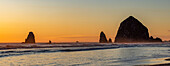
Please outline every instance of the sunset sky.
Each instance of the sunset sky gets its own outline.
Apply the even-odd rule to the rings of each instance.
[[[111,38],[114,40],[115,37],[119,26],[121,22],[129,16],[133,16],[135,17],[145,25],[149,30],[150,35],[154,37],[159,37],[163,39],[164,40],[170,40],[170,0],[0,0],[0,42],[24,42],[29,32],[32,31],[34,32],[36,39],[37,42],[48,42],[48,40],[52,40],[54,42],[73,42],[77,41],[84,42],[98,42],[100,33],[102,30],[106,34],[107,38]]]

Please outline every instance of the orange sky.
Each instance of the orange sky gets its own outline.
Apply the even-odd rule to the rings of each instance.
[[[170,14],[170,9],[169,7],[170,1],[166,0],[162,1],[158,0],[144,0],[140,1],[126,0],[128,1],[120,0],[106,0],[108,1],[102,0],[49,0],[0,0],[0,42],[23,42],[27,36],[30,31],[33,31],[35,35],[37,43],[38,42],[48,42],[48,40],[52,40],[54,42],[73,42],[77,41],[84,42],[98,42],[100,31],[104,31],[107,37],[107,38],[111,38],[114,40],[115,37],[120,23],[129,16],[131,16],[131,15],[135,17],[145,25],[149,29],[150,35],[152,35],[155,37],[159,37],[163,39],[164,40],[170,40],[170,18],[169,20]]]

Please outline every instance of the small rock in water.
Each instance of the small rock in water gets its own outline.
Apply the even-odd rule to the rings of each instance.
[[[79,41],[76,41],[76,43],[79,43]]]
[[[52,43],[50,39],[49,42],[50,45]]]
[[[109,39],[109,43],[112,43],[112,39],[110,37]]]

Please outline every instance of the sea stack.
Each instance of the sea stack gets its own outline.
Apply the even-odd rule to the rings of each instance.
[[[103,31],[100,33],[100,38],[99,43],[107,43],[108,42],[106,37]]]
[[[35,37],[33,33],[34,32],[29,32],[29,34],[27,38],[26,40],[25,38],[25,43],[35,43]]]
[[[115,42],[118,43],[123,43],[138,42],[148,42],[149,38],[149,35],[147,27],[145,27],[142,23],[132,16],[129,16],[128,18],[121,23],[116,36],[115,38]]]

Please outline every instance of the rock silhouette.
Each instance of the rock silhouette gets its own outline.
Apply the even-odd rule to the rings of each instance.
[[[109,43],[112,43],[112,39],[110,37],[109,39]]]
[[[35,37],[33,33],[34,32],[29,32],[29,34],[27,38],[26,40],[25,38],[25,43],[35,43]]]
[[[115,42],[119,42],[117,43],[122,42],[145,42],[149,40],[149,35],[148,30],[142,23],[132,16],[129,17],[121,23],[116,36],[115,38]]]
[[[162,42],[162,39],[158,37],[155,39],[154,38],[155,42]]]
[[[106,37],[103,31],[100,33],[100,38],[99,42],[102,43],[107,43],[108,42]]]
[[[152,35],[149,39],[150,42],[162,42],[162,39],[157,37],[158,38],[153,38]]]
[[[50,45],[52,43],[50,39],[49,42]]]
[[[152,40],[154,39],[152,35],[149,39]]]

